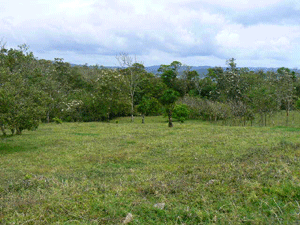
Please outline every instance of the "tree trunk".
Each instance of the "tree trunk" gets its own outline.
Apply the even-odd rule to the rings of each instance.
[[[170,112],[169,111],[168,116],[169,120],[168,127],[173,127],[172,118],[172,113]]]
[[[134,114],[133,116],[134,112],[134,96],[135,95],[131,94],[131,99],[132,97],[131,102],[131,122],[134,122]]]
[[[288,126],[289,122],[289,103],[288,101],[286,112],[286,126]]]
[[[134,116],[135,115],[131,114],[131,122],[134,122]]]
[[[107,122],[109,122],[110,117],[110,113],[108,111],[107,116]]]
[[[267,114],[265,114],[265,126],[267,126]]]
[[[145,116],[146,115],[142,114],[142,124],[146,123],[145,122]]]
[[[262,112],[261,114],[261,122],[260,120],[261,126],[264,126],[264,116]]]
[[[16,135],[21,135],[22,134],[22,130],[18,127],[16,129]]]
[[[47,115],[47,123],[50,123],[50,112],[48,110]]]

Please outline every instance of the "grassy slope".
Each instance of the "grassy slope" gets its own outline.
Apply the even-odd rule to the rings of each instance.
[[[84,123],[44,124],[35,132],[26,132],[21,136],[8,137],[0,140],[0,223],[35,224],[49,223],[66,224],[120,224],[128,213],[132,213],[134,219],[132,224],[178,224],[229,223],[236,224],[241,223],[256,224],[293,223],[300,222],[300,185],[299,181],[300,155],[300,128],[268,127],[231,127],[211,125],[197,121],[188,121],[183,124],[175,123],[175,128],[169,129],[162,117],[146,118],[146,124],[126,122],[130,119],[122,119],[118,123]],[[165,209],[154,208],[155,203],[165,203]]]

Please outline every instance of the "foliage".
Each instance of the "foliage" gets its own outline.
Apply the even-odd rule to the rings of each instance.
[[[144,115],[149,116],[159,115],[161,110],[161,106],[159,102],[156,98],[147,98],[145,96],[137,107],[138,111],[139,112]]]
[[[183,122],[189,118],[190,111],[187,105],[183,104],[179,104],[175,105],[173,113],[173,117],[176,119],[181,120],[179,121]]]
[[[57,124],[62,124],[64,122],[62,120],[56,117],[55,116],[52,120]]]
[[[174,107],[177,100],[180,94],[172,89],[167,89],[167,91],[166,89],[160,99],[161,104],[165,107],[165,110],[168,116],[169,123],[169,127],[173,127],[172,118]]]
[[[2,44],[0,52],[0,126],[2,133],[6,134],[8,129],[19,134],[25,129],[31,130],[36,128],[40,121],[49,123],[54,118],[59,118],[65,121],[89,122],[94,121],[108,121],[116,117],[131,115],[131,122],[138,111],[144,116],[155,115],[162,115],[164,110],[168,115],[170,127],[172,124],[172,119],[175,103],[179,97],[186,100],[190,111],[190,118],[214,121],[222,120],[226,124],[228,120],[238,121],[245,126],[248,122],[252,123],[259,118],[261,125],[266,125],[268,120],[280,110],[285,110],[286,114],[285,125],[289,126],[290,114],[298,107],[296,101],[300,96],[300,80],[296,72],[284,67],[279,68],[276,72],[251,71],[247,68],[238,68],[234,57],[226,61],[228,68],[215,67],[208,69],[208,76],[202,77],[190,66],[184,65],[177,60],[167,65],[161,65],[155,75],[146,71],[144,65],[138,62],[127,54],[123,53],[116,57],[120,63],[121,68],[112,69],[97,65],[91,66],[74,66],[60,58],[56,58],[52,61],[35,58],[26,45],[22,45],[17,49],[7,49]],[[176,118],[184,120],[185,116]]]
[[[0,74],[1,72],[0,83],[0,123],[6,127],[10,128],[13,133],[21,134],[24,129],[32,130],[37,128],[40,120],[45,111],[44,104],[45,96],[44,92],[37,87],[31,85],[35,75],[35,71],[36,61],[33,57],[32,53],[26,53],[26,46],[20,46],[20,50],[16,50],[12,49],[8,50],[2,49],[3,50],[0,55],[1,61]]]
[[[232,117],[232,113],[231,108],[228,104],[202,99],[198,97],[196,97],[186,96],[186,97],[179,100],[179,104],[183,104],[188,106],[190,110],[189,115],[191,119],[199,119],[211,121],[223,120],[227,120]]]

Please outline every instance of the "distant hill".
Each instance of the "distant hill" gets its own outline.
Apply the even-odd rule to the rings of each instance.
[[[196,70],[201,77],[205,77],[208,73],[208,69],[214,67],[208,66],[193,66],[192,65],[191,70]],[[246,67],[251,71],[252,71],[256,72],[260,70],[261,70],[265,72],[270,71],[276,72],[278,68],[266,67]],[[146,69],[148,72],[152,72],[152,73],[156,74],[158,69],[161,66],[148,66],[150,67],[146,67]],[[185,69],[185,67],[181,67],[181,68],[179,71],[180,75]],[[300,70],[296,69],[290,69],[298,73],[300,73]],[[223,68],[225,71],[227,67],[223,67]],[[237,67],[240,68],[242,67]]]
[[[196,70],[200,76],[201,77],[205,77],[208,73],[208,69],[210,68],[214,68],[211,66],[191,66],[191,70]],[[278,68],[268,67],[247,67],[250,71],[254,71],[255,72],[261,70],[265,72],[270,71],[276,72]],[[159,69],[160,65],[153,65],[155,66],[151,66],[145,67],[146,71],[151,73],[155,74],[159,73],[156,71]],[[180,68],[179,73],[181,75],[186,68],[184,66]],[[300,69],[294,68],[293,69],[289,68],[299,74],[300,73]],[[111,66],[107,66],[106,68],[114,69],[119,67]],[[72,65],[70,66],[84,66],[82,65],[70,64]],[[224,71],[227,67],[223,67]],[[242,67],[237,67],[240,68]]]
[[[191,70],[195,70],[201,75],[204,77],[208,72],[207,69],[212,68],[209,66],[193,66],[192,65]],[[156,74],[158,69],[159,69],[160,66],[158,65],[154,65],[156,66],[150,66],[145,68],[147,72],[150,72]],[[181,73],[187,68],[183,66],[183,67],[180,68],[179,73],[179,74],[183,74]]]

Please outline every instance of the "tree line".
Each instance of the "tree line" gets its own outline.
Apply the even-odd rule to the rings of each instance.
[[[24,129],[32,130],[37,128],[40,122],[64,121],[73,122],[108,121],[116,117],[130,116],[133,122],[136,115],[141,115],[144,123],[145,116],[165,114],[168,118],[169,128],[173,126],[172,119],[175,118],[183,122],[187,118],[215,121],[221,120],[225,123],[231,119],[236,119],[244,123],[251,122],[258,116],[262,125],[266,125],[267,117],[280,110],[286,110],[286,123],[288,124],[290,111],[300,106],[300,86],[299,77],[296,72],[284,67],[278,69],[277,72],[251,71],[247,68],[237,68],[234,58],[227,60],[228,68],[215,67],[208,69],[208,74],[203,78],[191,67],[175,61],[168,65],[161,65],[156,73],[147,72],[143,64],[126,54],[122,53],[115,58],[121,65],[117,68],[106,68],[102,66],[74,66],[57,57],[53,61],[36,58],[25,44],[16,49],[7,49],[3,44],[0,48],[0,127],[4,136],[10,130],[12,134],[21,134]],[[179,72],[183,67],[183,72]]]

